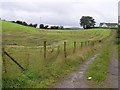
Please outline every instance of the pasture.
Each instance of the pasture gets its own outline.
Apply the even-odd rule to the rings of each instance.
[[[23,87],[28,88],[26,87],[33,88],[42,88],[53,83],[57,81],[59,77],[63,76],[74,70],[75,70],[89,57],[100,50],[105,42],[106,38],[110,36],[112,30],[106,29],[97,28],[99,29],[78,30],[56,30],[38,29],[24,26],[9,22],[5,21],[2,21],[3,33],[2,31],[3,39],[3,46],[6,52],[20,64],[26,70],[22,71],[8,56],[4,55],[3,56],[3,61],[4,59],[3,66],[3,88],[7,88],[12,87],[13,88]],[[44,41],[46,41],[46,51],[44,45]],[[44,58],[44,54],[46,54],[46,58]],[[65,44],[66,41],[66,46]]]

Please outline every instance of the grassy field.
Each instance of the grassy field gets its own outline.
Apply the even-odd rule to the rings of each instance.
[[[90,40],[89,41],[101,39],[109,35],[110,31],[111,30],[102,29],[98,29],[86,30],[82,31],[84,30],[47,30],[37,29],[33,28],[20,25],[17,24],[4,21],[2,22],[3,28],[3,42],[4,40],[3,44],[6,45],[18,45],[22,46],[20,45],[29,46],[41,46],[43,45],[43,41],[47,41],[47,45],[50,45],[59,43],[61,41],[65,41],[65,40],[69,42],[70,43],[74,41],[78,42],[82,41],[86,41]]]
[[[21,71],[21,69],[13,62],[6,56],[3,57],[4,61],[3,66],[3,86],[4,88],[15,87],[15,88],[19,87],[40,88],[45,87],[53,83],[60,77],[63,75],[67,74],[72,71],[76,69],[90,56],[97,52],[97,50],[101,49],[103,43],[101,42],[96,42],[94,46],[93,47],[92,41],[101,40],[109,36],[111,31],[112,30],[106,29],[98,29],[78,30],[51,30],[37,29],[20,25],[13,23],[5,21],[2,21],[3,31],[3,46],[8,53],[22,66],[25,68],[25,71]],[[47,40],[47,57],[48,58],[44,59],[44,55],[43,42]],[[64,52],[63,43],[67,41],[67,58],[64,57]],[[74,49],[73,44],[74,41],[76,41],[76,49],[74,53],[73,52]],[[88,41],[91,43],[87,44],[83,43],[83,47],[81,47],[81,42],[85,42]]]

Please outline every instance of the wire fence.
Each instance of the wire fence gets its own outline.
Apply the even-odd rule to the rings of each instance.
[[[43,66],[43,62],[48,63],[52,61],[52,58],[59,57],[57,56],[61,55],[63,59],[67,59],[67,57],[72,55],[73,54],[74,54],[79,51],[79,53],[82,49],[85,50],[86,50],[87,47],[91,47],[94,48],[97,44],[101,44],[100,43],[105,41],[108,37],[105,38],[100,40],[91,41],[79,42],[74,41],[72,44],[72,47],[68,47],[69,43],[70,42],[64,41],[62,45],[57,45],[53,47],[49,46],[47,46],[47,41],[43,41],[44,45],[40,47],[31,48],[27,47],[21,47],[23,48],[17,49],[18,48],[13,49],[12,47],[13,51],[9,51],[12,49],[10,48],[11,49],[4,48],[2,49],[3,65],[3,70],[6,74],[7,72],[7,60],[4,58],[6,57],[10,58],[8,59],[10,60],[19,67],[22,71],[27,70],[30,65],[32,64],[37,65],[33,62],[39,63],[39,60],[42,67]],[[19,50],[21,49],[21,51]]]

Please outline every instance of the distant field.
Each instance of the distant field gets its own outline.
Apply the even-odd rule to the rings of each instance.
[[[45,87],[50,84],[54,82],[62,75],[64,75],[71,71],[76,69],[77,67],[83,63],[85,59],[94,54],[98,49],[102,48],[102,42],[96,42],[95,45],[94,45],[90,42],[94,41],[101,40],[109,36],[111,31],[112,30],[106,29],[98,29],[78,30],[52,30],[38,29],[24,26],[9,22],[5,21],[2,21],[3,33],[3,46],[5,47],[5,51],[6,51],[19,63],[26,69],[25,71],[21,71],[21,69],[5,55],[3,58],[5,61],[3,67],[3,87]],[[44,55],[43,42],[47,40],[47,57],[45,60],[43,56]],[[63,44],[65,42],[67,42],[66,48],[67,50],[67,58],[64,57],[65,51],[64,53]],[[81,47],[81,42],[86,42],[86,41],[90,41],[89,45],[84,43],[83,43],[83,47]],[[73,42],[75,42],[76,40],[76,50],[73,54],[74,48]],[[4,71],[6,68],[7,72],[5,73]]]
[[[74,41],[78,42],[85,41],[91,40],[89,41],[101,39],[109,35],[110,31],[111,30],[102,29],[98,29],[82,30],[51,30],[37,29],[33,28],[20,25],[17,24],[4,21],[2,22],[3,28],[3,44],[6,45],[17,45],[22,46],[20,45],[29,46],[41,46],[43,45],[43,41],[47,41],[47,45],[50,45],[59,43],[61,41],[66,41],[70,43]]]

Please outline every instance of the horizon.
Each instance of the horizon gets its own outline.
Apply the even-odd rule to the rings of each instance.
[[[100,26],[98,25],[103,22],[108,23],[117,23],[118,21],[118,10],[117,12],[118,6],[118,1],[120,0],[105,0],[107,1],[100,0],[96,1],[96,0],[87,1],[89,0],[80,1],[76,0],[64,1],[59,0],[57,1],[51,0],[47,1],[49,0],[42,1],[32,0],[28,2],[27,0],[23,0],[20,2],[16,0],[7,0],[5,1],[1,1],[0,3],[1,5],[0,12],[2,12],[0,15],[1,19],[4,19],[10,21],[16,21],[18,20],[27,22],[28,24],[31,23],[41,24],[50,25],[57,25],[66,27],[80,27],[79,21],[82,16],[91,16],[95,19],[96,23],[96,26]],[[103,6],[105,7],[101,7],[101,5]],[[89,7],[87,6],[90,5]],[[11,12],[12,10],[12,14]],[[51,1],[53,2],[50,2]],[[25,4],[26,3],[28,4]]]

